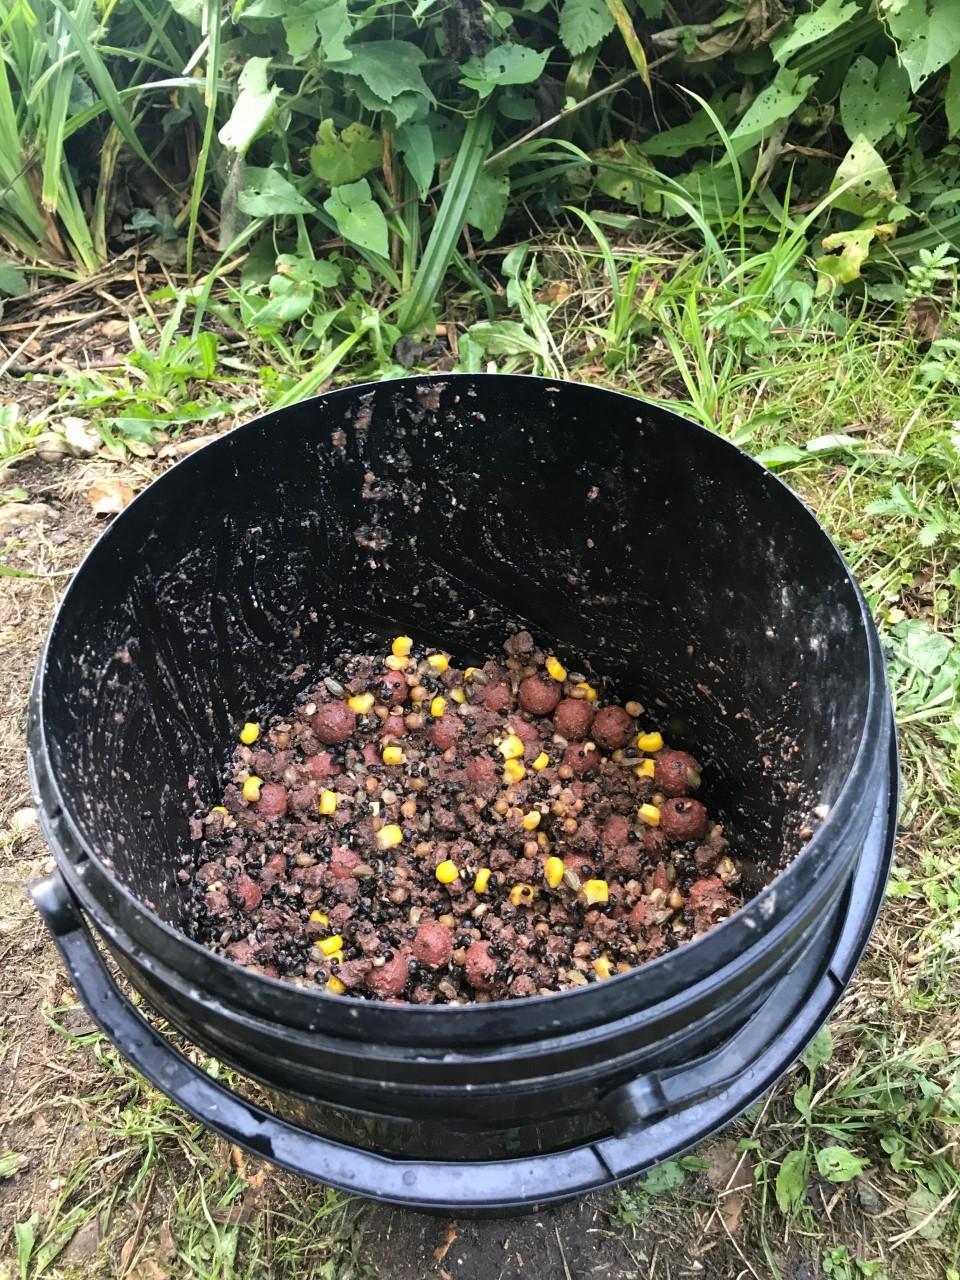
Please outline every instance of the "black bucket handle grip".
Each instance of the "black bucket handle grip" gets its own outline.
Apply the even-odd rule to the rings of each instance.
[[[465,1213],[528,1208],[563,1200],[641,1173],[664,1156],[652,1157],[648,1140],[662,1116],[691,1111],[689,1142],[678,1141],[675,1155],[702,1136],[702,1121],[694,1118],[699,1103],[742,1081],[745,1065],[753,1079],[748,1096],[733,1088],[732,1109],[720,1119],[732,1118],[782,1072],[782,1061],[771,1079],[764,1070],[764,1047],[789,1020],[791,1040],[797,1037],[801,1048],[833,1006],[839,989],[830,975],[824,977],[799,1018],[778,987],[721,1050],[678,1071],[641,1076],[610,1095],[605,1104],[618,1135],[564,1151],[533,1156],[469,1162],[408,1159],[381,1155],[325,1138],[282,1119],[220,1085],[151,1026],[110,975],[77,902],[59,872],[32,886],[30,893],[66,965],[69,976],[88,1014],[136,1069],[182,1109],[232,1143],[295,1174],[348,1192],[423,1211]]]

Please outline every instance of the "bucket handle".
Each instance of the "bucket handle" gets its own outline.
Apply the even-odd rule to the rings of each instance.
[[[66,965],[69,976],[88,1014],[137,1070],[187,1113],[232,1143],[299,1176],[390,1203],[429,1212],[493,1213],[561,1201],[640,1173],[703,1138],[704,1119],[699,1104],[749,1074],[749,1096],[744,1097],[742,1087],[731,1090],[729,1114],[712,1118],[711,1130],[730,1119],[783,1074],[783,1054],[769,1047],[783,1024],[790,1022],[787,1038],[802,1049],[835,1004],[840,983],[827,974],[799,1016],[794,1002],[780,999],[780,985],[743,1028],[716,1053],[674,1073],[655,1073],[637,1078],[609,1096],[604,1105],[614,1123],[617,1135],[572,1149],[535,1156],[472,1162],[436,1161],[383,1156],[334,1141],[290,1123],[223,1087],[186,1057],[145,1019],[110,975],[75,898],[59,872],[30,887],[31,895]],[[665,1153],[658,1129],[673,1125],[668,1141],[674,1150]]]

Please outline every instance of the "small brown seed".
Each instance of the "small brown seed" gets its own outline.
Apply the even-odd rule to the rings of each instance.
[[[633,718],[638,718],[643,714],[644,708],[642,704],[634,700],[629,700],[624,705],[624,709],[629,716]]]

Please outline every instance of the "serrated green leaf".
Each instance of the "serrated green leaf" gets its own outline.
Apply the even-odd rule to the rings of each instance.
[[[493,240],[500,228],[506,211],[510,189],[510,181],[507,175],[495,175],[485,168],[480,170],[466,209],[466,221],[480,231],[485,241]]]
[[[433,134],[428,124],[422,120],[402,124],[395,133],[395,143],[398,151],[402,154],[404,162],[416,185],[421,199],[425,199],[432,182],[436,164],[436,159]]]
[[[839,1183],[849,1181],[858,1176],[868,1166],[869,1162],[856,1156],[843,1146],[831,1146],[822,1149],[816,1153],[816,1164],[821,1176],[832,1182]]]
[[[352,75],[360,78],[373,94],[389,104],[403,93],[414,93],[432,102],[433,96],[423,77],[421,66],[427,57],[424,51],[409,42],[401,40],[366,41],[349,49],[349,70]]]
[[[335,187],[322,206],[334,221],[342,236],[357,246],[386,257],[389,249],[387,223],[382,209],[372,198],[370,186],[364,178],[360,181]]]
[[[332,186],[353,182],[380,165],[382,153],[382,143],[380,137],[364,124],[357,122],[350,123],[338,137],[332,119],[326,119],[320,123],[317,134],[317,143],[310,150],[309,157],[311,169],[316,176]]]
[[[532,83],[541,75],[552,50],[538,52],[514,43],[507,43],[490,49],[480,58],[473,58],[461,67],[463,74],[461,84],[477,92],[482,99],[488,97],[497,86],[503,85]]]
[[[758,94],[730,136],[734,142],[743,139],[758,140],[779,122],[792,114],[803,102],[810,89],[816,82],[817,76],[802,76],[789,68],[783,67],[777,74],[774,80]]]
[[[951,61],[944,102],[948,130],[948,136],[952,138],[960,134],[960,55]]]
[[[265,128],[273,115],[280,90],[276,85],[268,87],[267,72],[271,59],[267,57],[253,57],[248,60],[240,74],[238,81],[239,93],[229,119],[219,132],[218,137],[222,145],[241,154],[245,154],[251,143]]]
[[[605,0],[563,0],[559,18],[559,33],[562,44],[572,55],[577,56],[599,44],[614,28],[615,24]]]
[[[839,192],[834,201],[835,207],[862,217],[882,205],[896,201],[897,192],[888,168],[876,149],[864,135],[857,135],[837,169],[830,187],[830,192]],[[845,190],[839,191],[846,183],[850,184]]]
[[[810,12],[799,15],[785,33],[775,38],[770,46],[776,61],[782,65],[798,50],[829,35],[843,25],[860,12],[860,7],[855,0],[825,0]]]
[[[796,1213],[801,1207],[805,1198],[809,1181],[810,1169],[809,1157],[805,1151],[794,1151],[787,1154],[778,1171],[775,1184],[776,1201],[783,1214]]]
[[[927,0],[908,0],[894,6],[888,1],[884,14],[890,33],[899,44],[902,63],[909,76],[911,88],[914,92],[931,76],[954,59],[960,52],[960,6],[952,0],[934,0],[930,5]]]
[[[875,144],[891,131],[909,108],[909,81],[906,73],[894,57],[887,58],[880,68],[867,57],[857,57],[850,65],[841,91],[840,102],[841,119],[844,129],[851,140],[860,134]]]
[[[0,261],[0,293],[12,297],[18,297],[23,295],[27,292],[28,286],[26,278],[22,272],[9,263]]]
[[[311,203],[301,195],[289,180],[277,169],[248,166],[245,172],[244,190],[238,195],[238,206],[245,213],[257,218],[287,216],[308,213],[314,209]]]

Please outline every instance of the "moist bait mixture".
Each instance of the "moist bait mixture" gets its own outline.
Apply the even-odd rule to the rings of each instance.
[[[397,637],[388,656],[349,656],[267,726],[247,722],[230,764],[221,803],[190,819],[194,846],[178,874],[191,891],[190,933],[197,941],[251,969],[341,994],[399,1002],[451,1004],[545,994],[609,978],[705,932],[739,906],[739,871],[722,832],[698,799],[701,766],[691,754],[669,748],[639,703],[606,704],[586,678],[538,649],[529,632],[507,639],[504,658],[459,670],[444,653],[417,653],[410,637]]]

